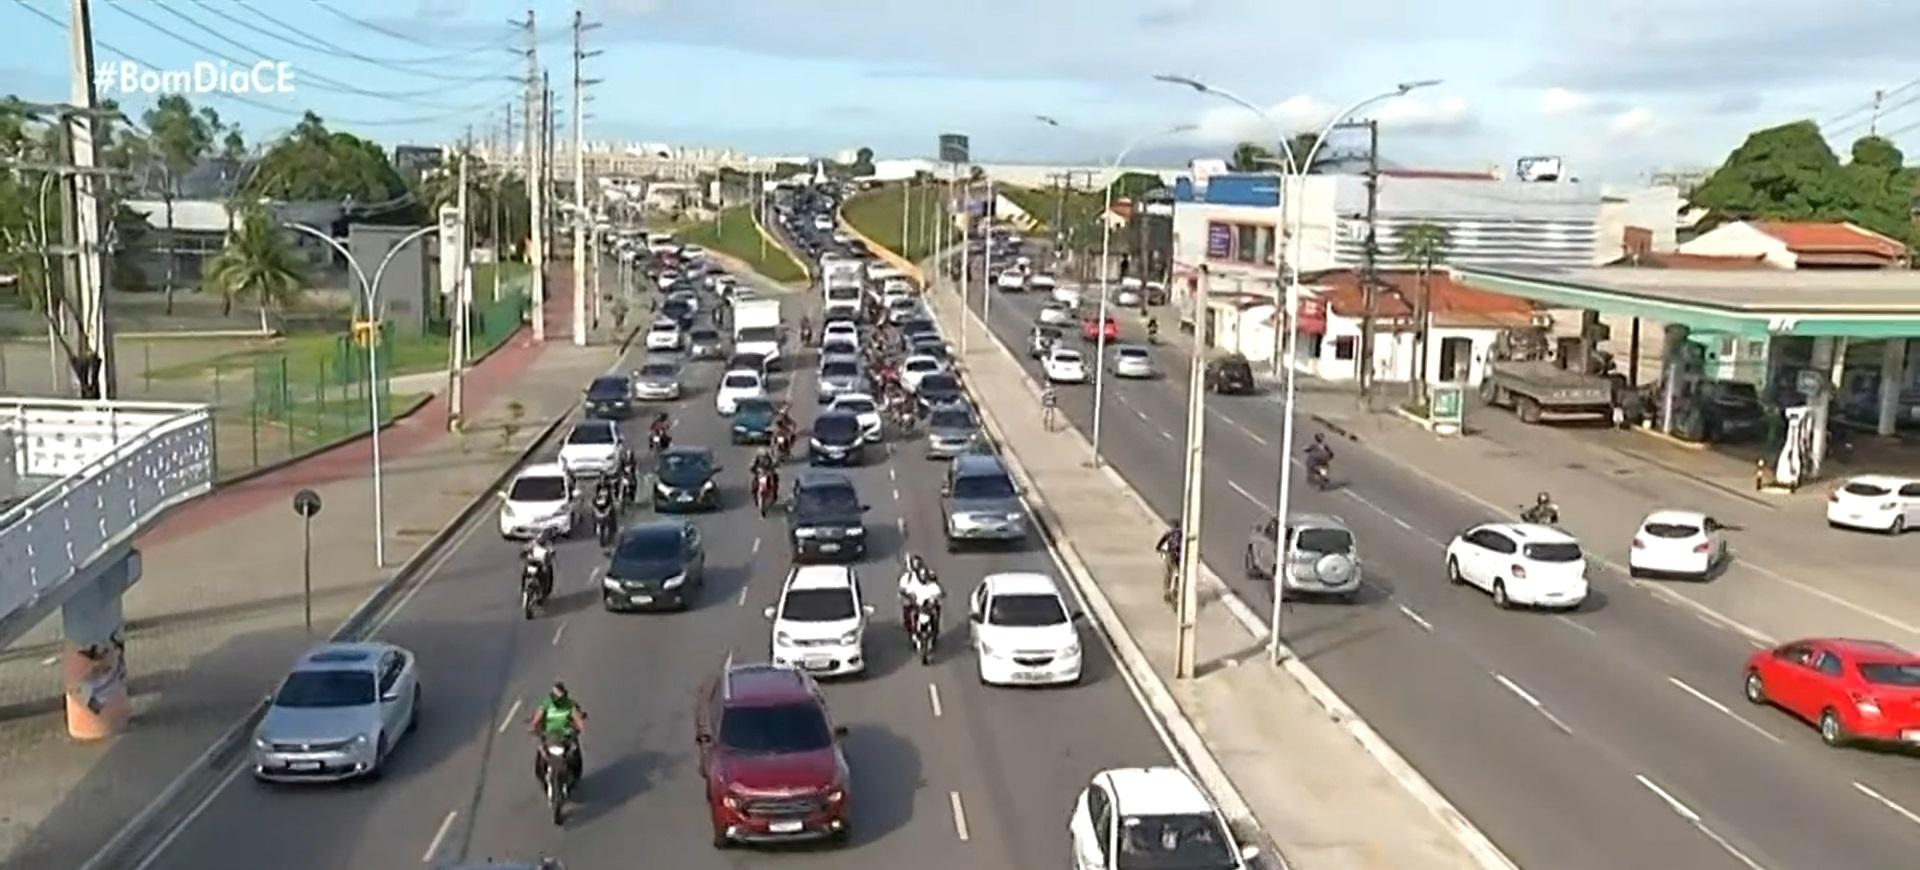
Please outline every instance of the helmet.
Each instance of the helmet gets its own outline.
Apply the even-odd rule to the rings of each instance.
[[[562,702],[569,699],[569,692],[564,682],[556,680],[553,685],[550,694],[550,699],[556,702]]]
[[[927,573],[927,567],[923,559],[916,554],[909,556],[908,567],[911,572],[917,575]]]
[[[1324,444],[1324,434],[1320,433],[1315,433],[1313,437],[1313,443],[1317,445]]]
[[[1543,506],[1549,504],[1551,500],[1549,493],[1543,491],[1537,494],[1536,503]]]

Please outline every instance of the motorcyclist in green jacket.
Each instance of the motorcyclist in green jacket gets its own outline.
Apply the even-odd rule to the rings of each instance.
[[[534,710],[529,728],[540,740],[540,750],[550,741],[563,743],[568,749],[568,765],[571,776],[577,783],[583,770],[583,761],[579,738],[587,717],[586,711],[570,695],[564,683],[556,680],[550,693]],[[535,768],[536,780],[544,783],[546,757],[543,751],[537,751]]]

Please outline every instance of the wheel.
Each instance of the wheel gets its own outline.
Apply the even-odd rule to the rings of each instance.
[[[410,734],[417,730],[421,714],[421,706],[422,690],[417,683],[413,689],[409,717],[406,729]]]
[[[1513,603],[1509,598],[1503,581],[1496,580],[1492,590],[1493,600],[1496,606],[1502,609],[1512,609]]]
[[[1769,701],[1766,697],[1762,679],[1757,671],[1749,671],[1744,682],[1744,696],[1751,703],[1758,705],[1764,705]]]
[[[1541,422],[1543,410],[1539,403],[1530,397],[1522,396],[1516,400],[1516,412],[1522,421],[1529,424],[1537,424]]]
[[[1897,536],[1903,534],[1906,528],[1906,521],[1903,514],[1897,514],[1890,525],[1888,530],[1888,534]]]
[[[1630,564],[1628,570],[1629,576],[1632,578],[1641,578],[1646,576],[1646,572],[1642,569],[1636,566]]]
[[[1824,743],[1831,747],[1838,747],[1844,745],[1847,741],[1847,736],[1836,714],[1833,709],[1829,708],[1822,712],[1818,725],[1821,738]]]
[[[1449,582],[1453,585],[1464,585],[1465,579],[1460,570],[1456,558],[1450,556],[1447,562],[1447,573]]]

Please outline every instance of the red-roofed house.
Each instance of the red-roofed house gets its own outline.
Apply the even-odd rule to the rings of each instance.
[[[1530,301],[1487,292],[1453,282],[1444,270],[1429,276],[1431,332],[1427,350],[1429,378],[1436,381],[1456,381],[1477,386],[1485,366],[1486,357],[1496,337],[1504,330],[1534,326],[1539,315]],[[1365,317],[1365,298],[1357,272],[1341,270],[1303,277],[1317,295],[1320,305],[1303,313],[1301,351],[1304,364],[1319,377],[1330,380],[1355,380],[1361,327]],[[1418,273],[1412,270],[1385,270],[1378,273],[1383,285],[1376,291],[1373,373],[1381,381],[1411,381],[1415,354],[1413,311],[1420,292]]]
[[[1725,224],[1680,245],[1680,254],[1722,258],[1760,258],[1769,266],[1785,269],[1821,268],[1874,269],[1904,268],[1908,251],[1900,241],[1847,222],[1742,221]]]

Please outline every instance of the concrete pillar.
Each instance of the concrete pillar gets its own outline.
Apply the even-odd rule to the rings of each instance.
[[[1804,478],[1818,480],[1828,447],[1828,426],[1834,397],[1838,394],[1844,374],[1844,363],[1848,341],[1846,337],[1815,337],[1812,354],[1812,369],[1826,372],[1829,388],[1809,397],[1812,417],[1812,450],[1805,467]]]
[[[1688,373],[1684,364],[1690,328],[1683,324],[1665,324],[1663,330],[1662,361],[1661,431],[1671,436],[1674,429],[1674,416],[1680,382]]]
[[[1879,384],[1880,390],[1876,431],[1882,437],[1895,435],[1900,409],[1900,395],[1905,384],[1907,340],[1903,338],[1888,338],[1883,343],[1883,352]]]
[[[67,722],[70,737],[84,741],[101,740],[123,730],[132,712],[127,682],[124,642],[123,593],[139,578],[140,562],[137,551],[128,550],[116,560],[100,569],[96,580],[83,586],[61,608],[65,640],[60,663],[65,690]]]

